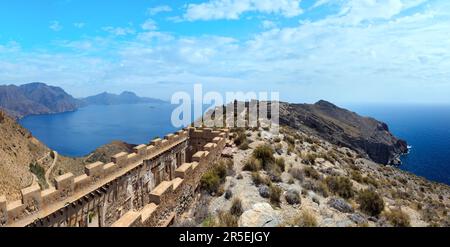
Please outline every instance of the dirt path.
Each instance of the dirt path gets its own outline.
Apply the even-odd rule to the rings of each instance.
[[[52,151],[54,155],[54,159],[52,164],[46,172],[45,175],[45,179],[48,185],[52,184],[50,182],[50,176],[53,169],[56,164],[58,157],[58,153],[56,151]]]

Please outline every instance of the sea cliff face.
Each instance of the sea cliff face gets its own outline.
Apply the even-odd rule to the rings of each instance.
[[[285,125],[312,135],[318,136],[331,143],[339,146],[351,148],[359,153],[362,157],[370,159],[378,163],[383,164],[396,165],[400,163],[400,155],[406,153],[408,150],[406,141],[396,138],[389,130],[387,124],[368,117],[363,117],[353,112],[340,108],[333,104],[325,101],[320,101],[314,104],[298,104],[280,103],[280,124]]]

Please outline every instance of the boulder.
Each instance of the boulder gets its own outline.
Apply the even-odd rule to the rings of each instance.
[[[288,203],[292,205],[296,205],[301,204],[301,199],[298,191],[294,189],[289,189],[285,194],[285,198]]]
[[[346,213],[350,213],[354,212],[354,210],[351,205],[347,203],[344,199],[340,198],[331,198],[328,202],[327,204],[331,207],[341,212]]]
[[[270,194],[270,190],[268,186],[267,185],[264,185],[260,186],[258,190],[261,197],[265,198],[269,198]]]
[[[270,204],[266,203],[258,203],[253,205],[252,209],[245,211],[241,216],[239,220],[239,227],[276,227],[280,225],[281,221],[281,217],[279,212],[275,211]]]
[[[367,222],[366,218],[361,214],[359,213],[356,213],[348,215],[348,218],[354,222],[354,223],[359,224],[363,224],[367,223]]]

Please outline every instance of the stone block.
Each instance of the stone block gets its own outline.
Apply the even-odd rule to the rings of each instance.
[[[93,177],[98,177],[102,176],[103,168],[104,163],[102,162],[94,162],[96,163],[92,163],[85,166],[85,172],[88,176]]]
[[[75,190],[81,189],[82,188],[88,185],[91,180],[89,179],[91,179],[87,174],[83,174],[74,178],[74,184]]]
[[[126,166],[127,159],[128,153],[124,152],[120,152],[112,157],[111,160],[112,162],[117,164],[120,168]]]
[[[141,216],[139,213],[132,211],[128,211],[127,213],[123,215],[120,219],[111,225],[111,227],[130,227],[137,226],[138,222],[139,224],[141,220]]]
[[[149,198],[150,202],[154,203],[158,205],[161,203],[161,199],[164,195],[173,191],[173,186],[172,182],[167,181],[163,181],[150,193]]]
[[[63,192],[64,191],[72,191],[74,188],[74,175],[71,173],[67,173],[65,174],[60,176],[56,178],[55,179],[56,190]]]
[[[21,190],[22,198],[22,203],[27,207],[35,207],[40,208],[41,204],[42,204],[41,191],[40,186],[37,184],[34,185]]]
[[[116,170],[118,169],[118,165],[114,163],[110,162],[112,163],[105,164],[103,167],[103,174],[106,176],[111,174]]]
[[[133,148],[134,152],[139,156],[145,156],[147,153],[147,146],[142,144],[143,145],[140,145],[136,147]]]

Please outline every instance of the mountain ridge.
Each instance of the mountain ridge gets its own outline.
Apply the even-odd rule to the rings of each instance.
[[[51,114],[75,111],[82,107],[90,105],[106,105],[127,104],[150,103],[164,103],[165,101],[158,99],[137,96],[134,92],[125,91],[118,95],[105,92],[100,94],[95,95],[84,98],[75,98],[60,87],[53,86],[40,82],[34,82],[18,86],[16,85],[0,85],[0,109],[6,112],[15,119],[19,119],[31,115]]]

